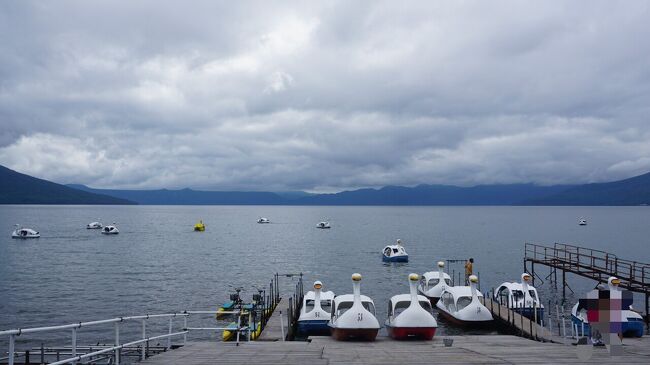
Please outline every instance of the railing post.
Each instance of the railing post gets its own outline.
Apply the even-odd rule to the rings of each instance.
[[[146,342],[142,342],[141,347],[141,359],[143,362],[146,358]],[[142,338],[143,340],[146,339],[146,318],[143,318],[142,321]]]
[[[76,357],[77,355],[77,329],[78,328],[74,327],[72,329],[72,347],[71,349],[72,357]],[[76,361],[72,361],[72,365],[76,364]]]
[[[8,361],[8,365],[14,365],[14,361],[15,343],[15,335],[10,335],[9,338],[9,346]]]
[[[115,322],[115,346],[119,346],[120,342],[119,334],[120,336],[119,326],[120,322]],[[118,348],[116,349],[115,350],[115,365],[119,365],[120,363],[120,349]]]
[[[173,326],[173,318],[171,315],[169,318],[169,332],[167,332],[171,335],[172,334]],[[171,348],[171,337],[170,335],[167,339],[167,350],[170,350]]]
[[[187,321],[188,317],[187,312],[185,316],[184,315],[183,327],[183,331],[187,331]],[[185,346],[187,342],[187,334],[186,332],[183,336],[183,346]]]

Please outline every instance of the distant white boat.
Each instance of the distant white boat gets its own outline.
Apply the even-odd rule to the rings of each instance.
[[[38,238],[40,237],[40,233],[30,228],[24,228],[17,224],[15,225],[16,229],[12,232],[12,238],[21,239],[34,238]]]
[[[329,222],[325,221],[321,222],[319,222],[316,227],[316,228],[323,229],[330,229],[331,227]]]
[[[398,239],[395,245],[389,245],[385,246],[382,252],[382,260],[385,262],[408,262],[408,254],[405,250],[401,243],[401,239]]]
[[[262,224],[270,223],[270,220],[268,218],[262,217],[257,220],[257,223]]]
[[[114,222],[113,225],[108,225],[102,228],[101,233],[106,235],[119,234],[119,231]]]
[[[92,223],[87,224],[87,229],[101,229],[103,226],[100,222],[96,221],[94,222],[90,222]]]
[[[587,220],[583,218],[580,218],[579,223],[577,223],[581,226],[583,226],[587,225]]]

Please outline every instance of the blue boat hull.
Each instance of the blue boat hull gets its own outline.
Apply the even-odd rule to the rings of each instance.
[[[385,255],[382,255],[382,260],[385,262],[408,262],[408,255],[401,256],[397,256],[389,257]]]
[[[330,335],[330,328],[328,325],[329,320],[304,320],[298,322],[298,333],[303,336]]]
[[[639,320],[630,320],[621,323],[621,327],[622,333],[624,337],[642,337],[644,332],[644,325],[643,321]],[[572,315],[571,318],[573,324],[577,326],[578,330],[578,334],[583,336],[590,337],[591,335],[591,329],[589,324],[587,323],[584,324],[584,335],[583,332],[583,321],[576,317]]]

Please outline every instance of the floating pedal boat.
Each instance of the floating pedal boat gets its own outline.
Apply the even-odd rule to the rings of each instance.
[[[201,219],[199,222],[194,225],[193,230],[196,231],[205,231],[205,224],[204,224]]]
[[[330,328],[328,325],[331,315],[332,303],[335,297],[333,291],[322,291],[322,282],[316,281],[313,286],[314,290],[308,292],[304,295],[302,309],[298,321],[298,331],[302,336],[321,335],[330,335]]]
[[[115,223],[112,224],[114,225],[109,225],[105,226],[101,229],[101,233],[106,235],[119,234],[119,230],[118,229],[115,225]]]
[[[530,284],[532,277],[526,273],[521,274],[521,283],[513,282],[505,282],[500,285],[494,295],[494,299],[501,304],[532,320],[536,319],[538,323],[542,323],[544,318],[544,307],[540,300],[536,288]]]
[[[101,229],[103,226],[100,222],[96,221],[94,222],[88,223],[86,227],[88,229]]]
[[[583,226],[587,225],[587,223],[586,219],[582,218],[580,218],[579,221],[579,223],[577,223],[581,226]]]
[[[316,228],[323,229],[330,229],[331,227],[329,222],[323,221],[324,222],[319,222],[316,226]]]
[[[270,223],[270,220],[267,218],[262,217],[257,220],[257,223],[261,224],[265,224]]]
[[[334,304],[332,312],[332,316],[328,325],[331,329],[332,337],[337,340],[351,340],[374,341],[380,328],[379,323],[375,316],[375,309],[374,302],[368,297],[360,294],[360,287],[361,275],[357,273],[352,275],[353,289],[353,295],[347,294],[339,296],[334,299]]]
[[[451,287],[451,278],[448,274],[444,272],[444,268],[445,264],[442,260],[437,263],[438,271],[432,271],[424,273],[418,287],[418,291],[429,299],[432,305],[435,305],[446,288]]]
[[[493,317],[487,308],[480,302],[478,298],[484,296],[477,290],[476,285],[479,279],[474,275],[469,276],[470,286],[459,286],[447,287],[443,292],[436,306],[439,310],[441,315],[451,322],[459,325],[468,326],[484,326],[492,323]]]
[[[231,313],[226,313],[233,311],[241,309],[243,305],[243,302],[240,295],[242,288],[235,288],[235,293],[230,293],[229,298],[230,300],[226,302],[221,306],[217,309],[217,313],[215,317],[217,320],[226,318],[234,315]]]
[[[16,224],[15,229],[12,233],[12,238],[21,239],[35,238],[39,238],[40,237],[40,233],[30,228],[21,227],[20,225]]]
[[[404,248],[401,244],[401,240],[399,238],[395,245],[389,245],[385,247],[382,252],[382,260],[385,262],[408,262],[408,255]]]
[[[642,337],[644,333],[644,324],[643,317],[638,313],[628,308],[621,311],[620,319],[621,323],[620,332],[625,337]],[[579,302],[573,306],[571,314],[572,323],[578,327],[578,333],[591,338],[591,328],[588,317],[587,309],[581,307]],[[620,280],[615,277],[609,277],[607,287],[610,292],[619,291]],[[584,334],[583,331],[583,324],[584,326]],[[610,293],[610,299],[612,296]]]
[[[417,285],[420,278],[418,274],[411,273],[409,277],[410,294],[394,295],[389,301],[389,311],[388,318],[385,323],[389,336],[399,340],[411,338],[430,340],[434,337],[437,326],[437,322],[433,316],[430,301],[424,296],[417,294]]]

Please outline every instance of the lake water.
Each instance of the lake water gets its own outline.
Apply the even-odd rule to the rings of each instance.
[[[433,270],[438,260],[474,257],[475,272],[479,272],[483,292],[507,280],[518,280],[522,271],[524,242],[550,244],[564,242],[613,252],[622,258],[650,262],[650,207],[318,207],[262,206],[0,206],[0,226],[5,230],[0,236],[0,329],[61,324],[119,316],[191,310],[215,310],[227,297],[231,286],[245,286],[244,299],[250,299],[255,286],[266,287],[274,273],[303,273],[307,289],[315,279],[323,281],[325,288],[338,294],[351,293],[350,275],[355,272],[363,273],[362,292],[375,300],[381,324],[385,319],[389,296],[408,292],[407,274]],[[405,264],[386,264],[381,262],[381,248],[401,238],[411,260]],[[42,238],[34,240],[11,240],[10,235],[15,222],[40,230]],[[121,234],[105,237],[97,230],[86,230],[84,225],[99,218],[104,223],[117,222]],[[571,287],[579,293],[592,289],[595,283],[569,275]],[[544,302],[555,298],[554,290],[542,285],[541,292]],[[101,331],[89,330],[79,343],[104,336]],[[281,284],[287,294],[296,280],[281,276]],[[314,228],[320,220],[329,220],[333,226],[329,231]],[[207,226],[206,232],[193,232],[192,227],[201,218]],[[439,333],[459,333],[459,329],[449,328],[443,322]],[[269,217],[273,223],[263,225],[255,223],[259,216]],[[587,217],[589,226],[577,226],[578,217]],[[209,318],[201,324],[205,327],[215,325]],[[50,337],[31,335],[32,341]],[[462,263],[449,268],[462,271]],[[636,308],[643,308],[643,302],[637,301]],[[7,338],[0,338],[0,343],[5,346]],[[571,305],[578,296],[569,298]],[[549,269],[539,268],[541,274]]]

